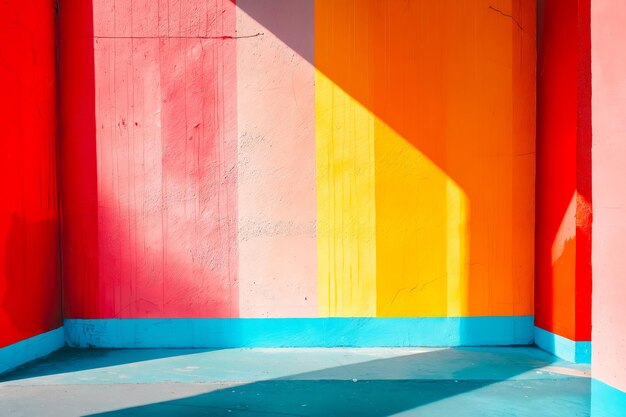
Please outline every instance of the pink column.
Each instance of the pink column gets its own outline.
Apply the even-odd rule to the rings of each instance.
[[[593,178],[594,230],[592,250],[593,256],[593,378],[626,392],[626,148],[626,55],[624,47],[626,43],[626,3],[621,0],[593,0],[592,5],[592,69],[593,91],[592,101],[593,117]],[[626,406],[626,396],[622,405]]]

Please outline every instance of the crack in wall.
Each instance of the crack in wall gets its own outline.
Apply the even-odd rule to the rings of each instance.
[[[519,29],[523,31],[524,29],[520,23],[511,15],[506,13],[499,9],[495,7],[490,5],[489,8],[490,9],[504,16],[509,18],[517,25]]]

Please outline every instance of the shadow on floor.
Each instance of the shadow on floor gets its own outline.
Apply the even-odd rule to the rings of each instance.
[[[77,372],[160,359],[184,356],[188,355],[215,351],[220,349],[92,349],[63,348],[41,359],[26,364],[0,376],[0,383],[11,381]]]
[[[111,417],[140,416],[353,416],[380,417],[389,415],[442,417],[589,417],[590,382],[584,366],[565,363],[535,348],[511,348],[399,349],[372,348],[368,349],[144,349],[65,349],[2,378],[3,408],[6,416],[29,416],[33,415]]]
[[[90,414],[91,417],[160,416],[178,417],[183,416],[352,416],[379,417],[399,414],[417,416],[563,417],[588,416],[589,379],[565,377],[560,375],[544,376],[533,370],[550,365],[550,361],[530,355],[509,354],[507,350],[495,353],[478,349],[446,349],[375,360],[236,385],[230,384],[207,384],[205,393],[177,399],[162,401],[101,413]],[[304,355],[301,361],[308,361]]]

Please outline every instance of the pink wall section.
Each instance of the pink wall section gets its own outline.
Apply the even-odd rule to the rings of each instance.
[[[60,64],[61,136],[63,224],[63,258],[66,318],[179,317],[232,317],[238,315],[237,270],[237,159],[235,6],[230,0],[192,1],[158,0],[102,2],[102,1],[64,0],[60,3]]]
[[[60,2],[60,71],[62,186],[65,311],[68,318],[183,317],[309,317],[317,315],[314,71],[313,66],[313,1],[274,0],[269,2],[219,0],[182,2],[177,0],[108,2],[65,0]]]
[[[626,391],[626,199],[626,83],[623,78],[626,73],[626,55],[623,48],[626,43],[626,3],[621,0],[592,1],[592,70],[593,94],[592,98],[593,118],[593,191],[594,213],[593,258],[593,377],[621,390]]]
[[[238,36],[258,35],[243,40],[237,44],[238,155],[239,251],[239,303],[241,317],[317,317],[317,273],[315,151],[314,70],[312,64],[314,33],[314,9],[312,0],[238,0],[237,5],[237,24]]]

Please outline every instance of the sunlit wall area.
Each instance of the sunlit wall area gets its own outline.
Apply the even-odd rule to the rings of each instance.
[[[315,2],[316,132],[317,156],[319,305],[321,315],[397,317],[519,316],[533,315],[533,256],[535,60],[535,5],[531,2],[514,2],[502,11],[484,1],[460,2],[361,2],[357,8],[351,1],[320,1]]]

